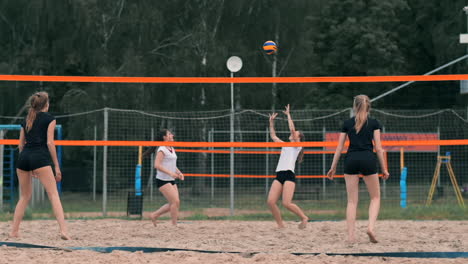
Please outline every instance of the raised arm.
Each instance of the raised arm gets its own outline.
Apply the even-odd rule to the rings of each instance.
[[[274,119],[276,118],[277,114],[278,113],[272,113],[274,114],[269,114],[269,119],[270,135],[271,139],[275,142],[284,142],[276,136],[276,134],[274,126]]]
[[[56,124],[56,120],[54,120],[49,124],[47,132],[47,146],[54,165],[56,182],[60,182],[62,177],[62,176],[58,160],[57,155],[56,149],[54,141],[54,136]]]
[[[289,104],[285,107],[285,111],[282,112],[287,116],[289,129],[292,136],[295,140],[295,141],[299,141],[298,137],[297,139],[297,134],[295,128],[295,126],[290,113],[290,106]]]
[[[336,174],[336,168],[341,155],[346,138],[347,134],[342,132],[339,136],[338,145],[335,152],[332,163],[331,167],[327,174],[327,177],[332,180],[333,179],[335,174]]]
[[[389,174],[384,157],[384,150],[381,143],[381,134],[379,129],[375,129],[377,130],[374,130],[374,136],[375,148],[377,156],[379,160],[381,169],[383,174],[383,179],[387,179],[389,178]]]

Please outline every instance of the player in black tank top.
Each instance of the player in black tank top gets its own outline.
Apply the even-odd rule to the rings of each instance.
[[[355,221],[358,202],[359,185],[359,174],[363,175],[371,200],[369,208],[369,221],[367,234],[371,243],[377,243],[377,241],[374,230],[380,207],[380,184],[377,172],[377,159],[373,151],[374,147],[373,140],[375,143],[375,148],[383,175],[383,179],[387,179],[389,176],[384,159],[380,136],[381,127],[378,121],[367,116],[370,110],[370,99],[365,95],[359,95],[355,97],[353,107],[356,116],[348,120],[344,121],[341,133],[339,137],[338,146],[335,153],[331,167],[326,175],[332,180],[337,170],[336,168],[347,137],[350,143],[345,160],[345,167],[344,172],[347,194],[347,207],[346,214],[348,230],[348,242],[356,242],[355,233]]]
[[[16,170],[21,191],[21,194],[15,210],[10,237],[19,237],[19,227],[32,194],[31,177],[37,177],[41,182],[46,190],[60,228],[60,237],[66,240],[70,239],[64,218],[63,210],[57,188],[56,183],[60,181],[62,176],[57,157],[54,141],[54,134],[56,123],[55,118],[47,113],[49,106],[48,94],[44,92],[39,92],[32,95],[29,99],[30,108],[26,119],[22,126],[20,133],[19,156]],[[55,177],[51,165],[54,164],[55,172]]]

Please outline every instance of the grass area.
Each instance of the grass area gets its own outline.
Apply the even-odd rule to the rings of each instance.
[[[411,206],[405,209],[394,207],[382,208],[379,215],[379,220],[468,220],[468,208],[462,208],[457,205],[435,205],[430,207],[422,206]],[[265,206],[261,211],[256,212],[252,210],[246,213],[243,213],[236,210],[236,215],[232,216],[223,215],[219,216],[211,216],[204,214],[201,208],[194,210],[192,215],[182,218],[182,220],[240,220],[257,221],[272,220],[272,216]],[[323,208],[305,209],[311,220],[328,221],[345,220],[345,207],[336,207],[325,210]],[[24,218],[25,220],[42,219],[54,219],[51,210],[44,214],[28,209]],[[120,216],[114,216],[104,217],[96,215],[91,217],[73,217],[67,219],[98,219],[113,218],[135,220],[140,218]],[[366,220],[369,214],[365,205],[359,207],[358,212],[358,219],[362,220]],[[290,221],[297,221],[297,216],[286,210],[282,209],[282,213],[285,220]],[[12,221],[13,213],[0,213],[0,221]],[[161,219],[168,219],[168,217],[164,217]]]
[[[182,218],[188,220],[273,220],[266,204],[266,197],[261,193],[248,192],[236,195],[234,204],[236,216],[226,216],[230,213],[214,216],[206,213],[206,209],[215,209],[220,208],[226,212],[230,206],[229,201],[229,193],[217,193],[216,198],[212,200],[208,194],[198,196],[186,194],[182,195],[181,206],[181,211],[191,212],[190,216]],[[468,220],[468,209],[461,208],[453,196],[446,195],[433,201],[433,205],[428,207],[424,205],[425,201],[423,196],[420,195],[408,198],[408,208],[404,209],[400,208],[398,196],[388,192],[388,199],[383,197],[379,219],[398,220]],[[300,199],[294,200],[309,216],[313,220],[345,220],[346,197],[336,196],[314,200]],[[102,197],[98,196],[94,202],[88,193],[64,193],[61,197],[65,213],[85,212],[89,214],[73,214],[72,219],[102,219]],[[118,194],[113,193],[108,196],[107,212],[117,212],[117,214],[109,214],[109,218],[136,219],[121,216],[127,211],[127,192]],[[52,210],[46,197],[44,202],[41,206],[36,205],[33,209],[28,208],[24,220],[39,219],[53,219]],[[145,196],[143,207],[144,211],[148,212],[157,208],[167,202],[159,193],[155,193],[152,201],[149,196]],[[366,220],[368,216],[367,209],[369,202],[367,193],[365,189],[360,196],[360,202],[358,210],[358,219]],[[9,212],[0,212],[0,221],[10,221],[13,217],[11,208]],[[297,216],[286,210],[281,209],[285,220],[297,220]],[[464,203],[468,204],[468,200],[466,198]]]

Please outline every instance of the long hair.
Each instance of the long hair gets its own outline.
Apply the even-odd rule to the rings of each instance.
[[[299,154],[298,155],[298,163],[302,163],[304,158],[304,148],[303,146]],[[301,142],[305,141],[305,137],[303,133],[301,132],[303,131],[299,131],[299,138]]]
[[[354,98],[354,100],[353,107],[355,115],[355,127],[356,133],[359,133],[362,128],[367,120],[371,105],[369,97],[366,95],[359,95]]]
[[[45,108],[49,101],[48,93],[46,92],[37,92],[35,93],[29,97],[28,102],[28,108],[29,106],[28,114],[26,120],[26,132],[29,132],[32,128],[34,122],[36,118],[38,112],[39,112]]]
[[[164,136],[166,136],[168,131],[170,130],[166,129],[161,129],[158,133],[156,137],[156,141],[164,141]],[[150,147],[143,153],[143,157],[146,157],[150,155],[156,151],[157,147],[153,146],[154,147]]]

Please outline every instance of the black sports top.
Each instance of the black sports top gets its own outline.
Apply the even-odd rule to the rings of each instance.
[[[382,129],[380,123],[375,119],[369,118],[364,124],[359,133],[356,133],[355,126],[355,116],[343,122],[342,132],[347,134],[349,139],[350,143],[348,150],[348,152],[361,151],[373,151],[373,146],[372,139],[373,141],[374,130]]]
[[[45,112],[38,112],[32,126],[31,130],[28,133],[26,130],[26,120],[20,125],[24,128],[25,136],[25,140],[26,142],[24,148],[27,149],[47,148],[47,133],[49,124],[56,118]]]

